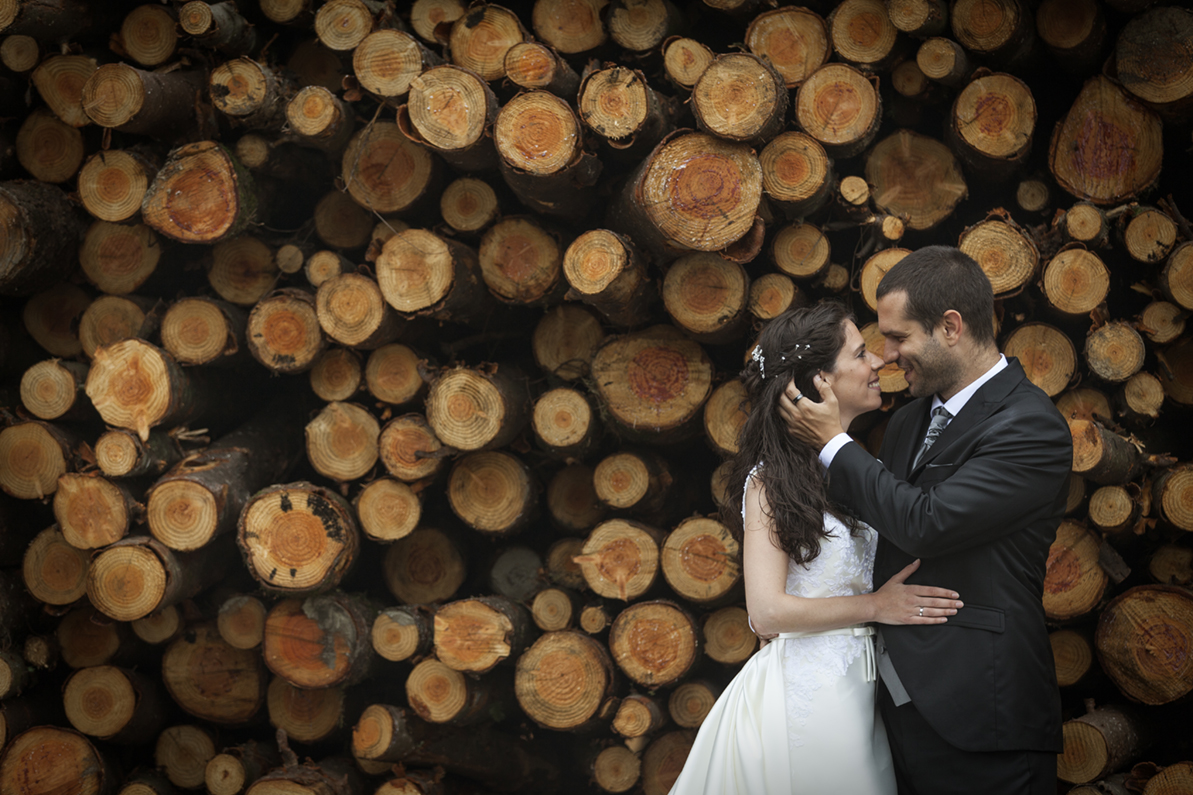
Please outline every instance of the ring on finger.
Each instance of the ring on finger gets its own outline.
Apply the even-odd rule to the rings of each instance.
[[[797,404],[799,401],[805,397],[802,393],[798,393],[792,400],[793,404]]]
[[[918,612],[919,617],[923,617],[924,613],[924,608],[920,605]]]

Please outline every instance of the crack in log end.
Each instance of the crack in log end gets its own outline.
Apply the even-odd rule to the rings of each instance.
[[[279,497],[279,509],[284,513],[288,513],[293,509],[293,505],[288,493],[285,491],[281,491]]]
[[[329,501],[317,494],[307,493],[307,508],[310,513],[321,521],[329,539],[342,543],[344,539],[344,530],[340,523],[340,515]]]

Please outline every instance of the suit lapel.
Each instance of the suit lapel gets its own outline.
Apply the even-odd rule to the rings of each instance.
[[[992,414],[1008,395],[1026,376],[1017,359],[1008,356],[1008,366],[980,387],[948,425],[925,454],[918,467],[909,473],[909,479],[913,478],[927,465],[944,453],[954,441],[961,438],[972,428]],[[924,421],[922,432],[908,461],[908,466],[922,443],[928,422]]]
[[[919,398],[904,408],[908,421],[901,423],[892,451],[890,466],[892,473],[901,480],[910,480],[912,461],[922,442],[929,422],[928,409],[930,398]]]

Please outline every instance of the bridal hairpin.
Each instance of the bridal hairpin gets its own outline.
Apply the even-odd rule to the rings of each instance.
[[[756,345],[752,351],[751,358],[758,364],[761,378],[765,380],[764,362],[764,358],[761,347],[760,345]]]

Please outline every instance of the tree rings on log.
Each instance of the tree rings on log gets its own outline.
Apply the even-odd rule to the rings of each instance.
[[[595,313],[577,304],[568,302],[555,307],[546,313],[536,326],[532,338],[532,348],[536,363],[546,373],[567,382],[573,382],[588,375],[596,352],[606,338],[606,333]]]
[[[831,53],[824,20],[808,8],[791,6],[767,11],[759,15],[751,22],[746,31],[745,44],[752,54],[768,59],[783,78],[788,88],[796,88],[825,63]]]
[[[305,290],[289,287],[277,289],[257,302],[250,313],[246,334],[248,347],[254,358],[271,371],[284,375],[308,371],[327,344],[319,324],[315,297]]]
[[[706,68],[716,57],[709,48],[695,39],[680,37],[673,37],[665,42],[663,46],[664,69],[669,79],[682,90],[690,91]]]
[[[1109,400],[1106,395],[1100,391],[1089,387],[1078,387],[1066,391],[1057,398],[1056,406],[1068,423],[1076,419],[1093,420],[1108,424],[1113,416]]]
[[[362,488],[355,501],[355,505],[362,530],[368,538],[384,543],[392,542],[406,536],[415,529],[421,517],[421,500],[409,485],[399,480],[383,477],[371,481]]]
[[[673,684],[681,679],[699,659],[700,652],[698,631],[692,618],[674,603],[664,600],[654,600],[630,605],[618,615],[610,629],[609,647],[615,662],[632,681],[651,690]]]
[[[411,79],[408,102],[399,113],[399,126],[406,132],[412,132],[412,137],[436,151],[449,163],[459,170],[473,171],[492,168],[496,165],[492,126],[498,115],[498,102],[490,87],[476,74],[460,66],[440,65],[427,70]]]
[[[580,632],[566,631],[544,633],[518,660],[515,675],[515,693],[519,706],[539,725],[550,729],[575,731],[593,726],[597,721],[610,719],[617,701],[612,696],[615,679],[615,668],[605,645]],[[559,687],[560,682],[568,682],[568,687]]]
[[[238,525],[238,544],[250,571],[267,590],[292,595],[311,593],[335,587],[355,561],[359,545],[359,535],[351,508],[341,497],[325,488],[302,482],[270,486],[254,495],[242,511]]]
[[[760,155],[764,191],[771,201],[779,204],[790,217],[803,217],[816,211],[827,202],[833,180],[832,165],[823,147],[812,137],[802,132],[788,131],[779,135],[764,148]]]
[[[422,414],[412,413],[396,417],[388,422],[382,429],[379,441],[380,458],[388,473],[401,481],[412,482],[432,477],[445,466],[446,459],[439,453],[442,444]]]
[[[1016,357],[1021,363],[1029,380],[1051,397],[1056,397],[1069,385],[1077,372],[1078,363],[1076,349],[1068,336],[1053,326],[1042,323],[1026,323],[1015,330],[1006,340],[1002,352],[1008,357]]]
[[[502,219],[487,230],[481,240],[478,254],[481,275],[490,292],[500,300],[512,304],[541,304],[554,303],[566,289],[566,280],[562,278],[563,247],[555,235],[551,233],[535,218],[528,216],[510,216]]]
[[[664,305],[674,324],[698,342],[710,344],[724,343],[738,338],[748,318],[749,277],[742,266],[711,253],[698,253],[681,257],[672,263],[663,279],[662,294]]]
[[[900,130],[879,142],[866,157],[866,181],[873,186],[874,205],[886,212],[905,219],[908,229],[923,230],[932,228],[951,215],[959,202],[967,196],[968,189],[955,156],[945,145],[934,139],[908,130]]]
[[[912,253],[909,249],[896,247],[881,250],[867,259],[862,267],[860,282],[862,297],[866,304],[873,312],[877,313],[877,289],[882,279],[890,269],[908,255]]]
[[[833,10],[828,19],[831,47],[841,59],[871,73],[882,70],[889,66],[899,53],[897,37],[899,32],[892,22],[885,3],[881,0],[845,0]]]
[[[1173,343],[1170,347],[1156,353],[1161,365],[1158,372],[1166,395],[1175,402],[1184,406],[1193,405],[1193,342],[1186,338]]]
[[[377,282],[362,273],[347,272],[331,278],[320,285],[316,295],[316,311],[320,325],[328,336],[341,344],[366,350],[378,348],[398,337],[404,323],[385,300]]]
[[[551,479],[547,487],[546,504],[552,520],[564,533],[583,535],[604,518],[606,507],[599,499],[593,486],[593,470],[588,465],[577,462],[563,467]]]
[[[1164,260],[1172,250],[1177,238],[1177,225],[1169,215],[1154,208],[1147,207],[1137,209],[1126,222],[1123,232],[1123,242],[1129,255],[1138,262],[1152,263]]]
[[[772,255],[776,266],[779,270],[795,279],[809,279],[819,276],[830,266],[831,244],[819,227],[808,223],[798,222],[781,229],[775,237],[772,246]]]
[[[134,292],[155,272],[162,255],[162,247],[152,229],[143,224],[127,225],[96,220],[87,230],[79,254],[79,261],[83,272],[91,283],[107,294],[120,295]]]
[[[475,251],[457,242],[446,239],[426,230],[408,229],[394,235],[384,243],[381,254],[376,261],[377,280],[386,302],[405,316],[426,315],[443,320],[460,320],[489,300],[480,277],[480,266]]]
[[[878,372],[880,391],[885,394],[901,392],[909,387],[903,369],[898,366],[897,362],[887,362]],[[876,321],[863,326],[860,330],[868,351],[885,360],[885,339]]]
[[[243,594],[235,594],[222,602],[219,607],[216,625],[219,636],[233,648],[243,650],[253,650],[259,647],[264,637],[265,620],[268,612],[266,604],[259,597]]]
[[[1169,257],[1159,276],[1158,285],[1165,296],[1173,303],[1185,310],[1193,310],[1193,242],[1185,242],[1176,248]]]
[[[510,442],[525,426],[529,418],[529,388],[525,376],[510,366],[483,368],[456,367],[445,370],[432,383],[425,402],[427,420],[442,443],[461,451],[473,451],[500,447]]]
[[[547,391],[535,401],[531,423],[536,439],[541,447],[556,457],[582,459],[598,434],[599,423],[583,392],[568,388],[562,387]]]
[[[398,128],[397,124],[386,122],[372,122],[352,136],[342,158],[341,176],[352,198],[363,207],[384,215],[405,211],[426,194],[437,173],[436,159],[424,148],[410,141]]]
[[[247,170],[243,169],[227,149],[212,141],[204,141],[174,149],[168,161],[157,174],[143,201],[142,213],[146,223],[164,236],[186,243],[214,243],[239,235],[255,218],[258,207],[253,180]]]
[[[48,359],[37,363],[25,371],[21,378],[19,390],[21,405],[38,419],[49,421],[58,419],[69,420],[95,419],[94,410],[86,399],[84,389],[89,366],[79,362],[64,361],[59,359]]]
[[[373,653],[370,637],[375,611],[363,600],[343,593],[299,599],[283,599],[273,606],[266,619],[261,656],[271,671],[297,687],[315,689],[349,685],[359,681],[367,674]]]
[[[737,453],[741,429],[748,417],[749,407],[745,388],[739,379],[732,379],[718,386],[706,402],[704,409],[704,434],[715,451],[725,456],[731,456]]]
[[[466,575],[466,560],[460,549],[448,534],[435,528],[422,526],[390,545],[385,555],[383,566],[387,587],[399,602],[410,605],[429,604],[446,601],[458,590]]]
[[[84,735],[73,730],[49,726],[36,726],[10,739],[0,756],[0,785],[5,791],[20,792],[25,791],[41,793],[68,792],[102,795],[116,791],[121,781],[114,768]]]
[[[808,77],[798,90],[795,105],[795,118],[801,128],[821,144],[831,156],[840,158],[851,157],[865,149],[877,133],[882,114],[880,95],[870,80],[853,66],[839,63],[831,63],[822,67]]]
[[[382,609],[378,614],[371,628],[371,640],[374,650],[384,659],[395,662],[409,660],[414,657],[424,655],[431,651],[433,643],[433,616],[435,611],[433,607],[419,606],[398,606]]]
[[[286,733],[289,740],[307,743],[315,743],[333,738],[351,718],[345,715],[345,689],[336,687],[316,690],[297,688],[281,677],[274,677],[267,687],[266,703],[270,724]],[[266,794],[269,790],[262,788]]]
[[[444,191],[440,201],[440,209],[444,222],[453,229],[466,235],[479,233],[496,221],[500,214],[501,209],[498,197],[493,188],[484,180],[473,177],[460,177],[449,184]]]
[[[173,304],[164,314],[161,325],[162,346],[182,365],[218,365],[245,351],[244,329],[247,325],[247,316],[241,309],[229,303],[206,297],[198,296],[183,298]]]
[[[669,0],[616,0],[610,6],[606,21],[610,37],[616,44],[630,51],[641,53],[655,49],[668,37],[684,27],[683,16]]]
[[[1055,129],[1049,151],[1049,168],[1060,186],[1075,197],[1101,205],[1110,205],[1129,200],[1153,185],[1159,176],[1163,153],[1161,121],[1155,113],[1141,106],[1107,78],[1098,75],[1088,81],[1062,121]],[[1091,128],[1099,131],[1097,135],[1089,135]]]
[[[412,81],[438,60],[434,57],[427,59],[428,51],[407,33],[400,30],[382,29],[369,34],[353,51],[353,61],[354,73],[362,88],[383,99],[402,97],[409,91]]]
[[[56,525],[39,532],[29,544],[25,552],[22,565],[23,580],[27,589],[38,600],[48,605],[70,605],[82,598],[86,592],[86,581],[91,559],[87,552],[70,544]]]
[[[954,102],[948,133],[957,144],[958,155],[986,181],[1006,180],[1014,176],[1016,167],[1022,165],[1030,154],[1037,115],[1035,101],[1030,89],[1019,79],[1007,74],[996,73],[981,76],[967,84]]]
[[[720,663],[730,665],[741,664],[750,657],[757,647],[757,637],[749,627],[747,613],[742,607],[730,606],[720,609],[708,615],[704,620],[702,629],[704,650],[708,657]]]
[[[363,369],[359,354],[352,349],[335,347],[324,350],[315,360],[309,373],[309,379],[312,390],[320,399],[328,402],[349,400],[360,390],[363,380]]]
[[[188,626],[187,631],[170,643],[162,657],[162,679],[170,695],[184,710],[198,718],[223,725],[238,725],[246,723],[256,716],[266,698],[267,672],[260,653],[256,648],[244,649],[235,648],[221,637],[213,622]]]
[[[1046,564],[1043,601],[1045,614],[1051,621],[1068,621],[1089,613],[1098,605],[1108,584],[1108,577],[1099,563],[1100,539],[1083,526],[1070,520],[1063,520],[1050,548]]]
[[[1062,727],[1064,750],[1057,758],[1057,779],[1072,783],[1089,783],[1101,779],[1136,759],[1152,742],[1151,733],[1137,707],[1119,706],[1101,706],[1094,709],[1092,700],[1085,715],[1065,722]]]
[[[1126,89],[1174,121],[1185,121],[1193,107],[1193,82],[1189,77],[1193,62],[1189,49],[1193,39],[1193,14],[1186,8],[1174,6],[1153,8],[1127,22],[1117,37],[1115,55],[1117,77]]]
[[[766,273],[751,282],[748,307],[751,314],[759,321],[767,322],[791,309],[807,305],[808,299],[790,277],[781,273]]]
[[[1049,636],[1059,687],[1069,687],[1078,683],[1092,668],[1094,661],[1094,652],[1092,641],[1085,633],[1071,629],[1062,629],[1051,632]]]
[[[657,578],[659,563],[659,544],[662,539],[660,532],[646,525],[623,519],[613,519],[601,523],[592,530],[584,544],[581,555],[575,559],[580,566],[585,580],[593,591],[601,596],[632,602],[648,591]]]
[[[700,129],[725,139],[759,145],[773,138],[781,131],[786,117],[788,93],[783,77],[767,61],[753,54],[729,53],[717,57],[705,70],[693,88],[691,106]]]
[[[711,392],[712,366],[708,356],[698,343],[683,338],[678,330],[668,326],[656,326],[643,331],[612,338],[604,343],[593,359],[592,370],[597,393],[613,421],[626,433],[635,436],[671,438],[690,435],[689,426]]]
[[[738,564],[740,548],[726,526],[712,518],[692,517],[680,523],[667,537],[660,551],[661,566],[665,579],[675,592],[686,600],[701,605],[715,603],[727,597],[741,580],[741,570]]]
[[[1133,483],[1127,486],[1111,485],[1099,487],[1090,498],[1088,509],[1090,523],[1108,534],[1120,533],[1133,529],[1141,514],[1140,493]]]
[[[529,613],[523,606],[505,598],[495,596],[461,600],[444,605],[436,613],[434,620],[435,633],[434,638],[435,652],[440,661],[454,670],[471,673],[484,674],[500,663],[514,660],[528,647],[535,632]]]
[[[1189,652],[1193,643],[1193,599],[1186,590],[1171,586],[1136,586],[1112,600],[1100,614],[1095,639],[1099,662],[1118,688],[1130,698],[1148,705],[1168,704],[1186,695],[1193,689],[1193,655]]]
[[[1193,466],[1182,464],[1168,469],[1154,479],[1152,486],[1153,504],[1159,508],[1159,515],[1171,525],[1185,531],[1193,532]]]
[[[1042,283],[1044,295],[1052,306],[1065,314],[1080,315],[1088,314],[1105,300],[1110,288],[1110,271],[1099,256],[1082,248],[1069,248],[1059,253],[1045,266]]]
[[[131,527],[145,518],[144,508],[127,488],[99,475],[66,473],[59,478],[53,502],[55,517],[67,542],[80,549],[100,549],[118,541],[127,535]]]
[[[16,137],[16,156],[22,167],[38,181],[56,184],[66,182],[75,176],[83,162],[84,148],[82,133],[77,129],[61,121],[44,107],[32,111],[21,124]]]
[[[517,17],[509,10],[494,4],[484,4],[471,9],[452,24],[449,42],[449,49],[453,62],[476,73],[487,82],[505,77],[505,57],[510,48],[528,37]]]
[[[1141,336],[1132,326],[1120,321],[1112,321],[1092,331],[1086,341],[1085,354],[1086,362],[1093,374],[1109,382],[1116,383],[1125,381],[1142,368],[1146,354],[1146,349]]]
[[[534,516],[537,510],[538,488],[528,467],[516,457],[504,451],[474,453],[460,458],[453,467],[448,483],[447,494],[452,510],[470,527],[495,536],[509,535],[523,528]]]
[[[334,402],[326,405],[315,418],[306,425],[305,432],[307,456],[312,466],[322,475],[334,481],[345,482],[355,480],[367,474],[377,462],[380,425],[375,416],[357,404]]]
[[[656,291],[640,255],[628,238],[606,229],[592,229],[581,234],[566,248],[562,264],[564,275],[571,288],[568,295],[596,308],[614,325],[630,327],[641,324],[647,315],[650,304],[657,298]],[[577,322],[584,322],[577,311]]]

